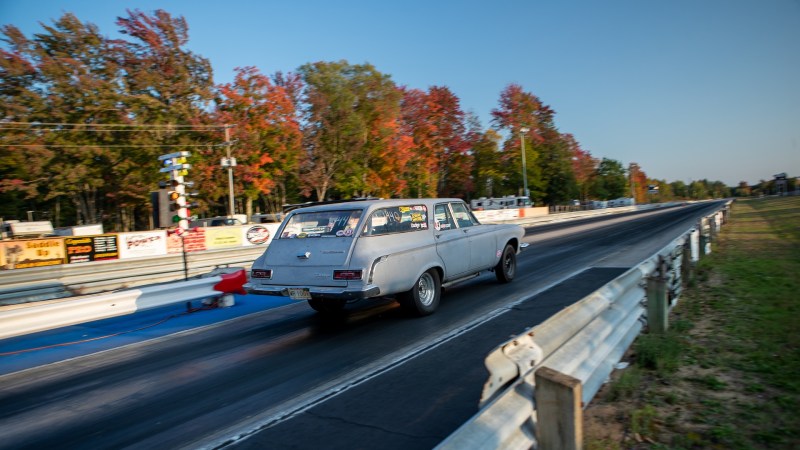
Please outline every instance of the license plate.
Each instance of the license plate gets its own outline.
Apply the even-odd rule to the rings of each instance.
[[[288,291],[289,297],[294,300],[310,300],[311,298],[310,292],[308,288],[289,288]]]

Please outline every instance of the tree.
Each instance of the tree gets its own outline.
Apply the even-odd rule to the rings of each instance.
[[[152,16],[137,10],[128,10],[128,17],[118,17],[117,22],[121,33],[131,38],[114,42],[122,59],[124,72],[122,81],[126,89],[122,102],[131,121],[154,131],[149,133],[138,133],[130,138],[131,143],[140,146],[128,154],[124,164],[120,165],[115,178],[118,182],[117,191],[126,205],[147,204],[149,192],[155,188],[160,175],[155,171],[153,162],[167,148],[187,149],[211,144],[218,139],[218,127],[212,126],[208,112],[213,98],[213,80],[210,61],[186,49],[189,40],[188,25],[184,17],[174,17],[164,10],[155,10]],[[199,155],[194,155],[192,161],[196,161]]]
[[[631,194],[637,204],[642,203],[648,203],[648,193],[649,183],[646,174],[637,163],[633,162],[629,166],[629,182],[633,191]]]
[[[119,70],[116,53],[94,25],[81,23],[74,15],[67,13],[50,26],[43,25],[46,33],[36,34],[34,40],[28,40],[15,27],[4,27],[4,33],[12,47],[12,53],[4,51],[3,86],[8,76],[8,87],[3,89],[5,118],[32,124],[24,131],[14,132],[22,147],[9,149],[17,166],[16,173],[4,181],[2,189],[23,191],[28,198],[38,197],[42,201],[68,199],[75,205],[76,223],[99,222],[102,218],[102,211],[113,211],[117,205],[113,196],[117,191],[109,187],[115,167],[125,157],[123,151],[114,145],[119,143],[119,137],[111,130],[98,130],[97,124],[118,123],[126,117],[119,109]]]
[[[389,77],[379,72],[371,64],[351,65],[345,61],[333,62],[319,62],[302,66],[299,71],[306,86],[304,99],[306,108],[303,112],[306,164],[302,177],[305,192],[315,191],[318,201],[327,198],[331,190],[337,196],[394,195],[406,189],[401,176],[404,162],[408,160],[406,140],[399,138],[399,105],[401,94]]]
[[[576,198],[579,194],[578,185],[574,174],[572,157],[574,153],[574,148],[577,144],[571,135],[563,135],[557,132],[554,127],[549,127],[543,135],[544,141],[538,144],[542,171],[542,177],[545,187],[544,203],[549,204],[564,204]]]
[[[466,117],[460,106],[460,101],[448,88],[433,86],[427,92],[403,89],[402,112],[403,130],[413,141],[410,170],[406,171],[412,193],[418,196],[433,196],[448,197],[457,196],[466,197],[472,189],[471,169],[472,165],[472,157],[469,153],[476,135],[475,124],[467,131]]]
[[[521,135],[525,134],[525,169],[531,198],[537,202],[543,201],[546,194],[546,188],[539,159],[538,144],[544,141],[542,134],[547,125],[546,120],[552,117],[548,108],[533,94],[523,91],[522,87],[516,84],[510,84],[500,94],[499,106],[491,111],[493,124],[500,130],[506,130],[509,134],[503,145],[503,164],[507,169],[506,176],[500,188],[503,195],[514,193],[524,184],[521,170],[516,170],[512,168],[522,168],[521,155]],[[521,128],[527,128],[528,132],[522,132]]]
[[[494,187],[503,177],[503,168],[501,164],[501,158],[502,154],[500,150],[499,144],[502,138],[495,130],[489,129],[479,137],[473,148],[474,163],[473,170],[473,174],[476,190],[475,192],[477,197],[494,197]]]
[[[267,76],[263,75],[254,67],[236,68],[237,73],[233,82],[218,87],[217,109],[214,113],[214,122],[231,125],[230,136],[235,143],[233,152],[237,160],[235,190],[245,197],[245,212],[249,217],[253,212],[253,202],[264,196],[269,212],[278,212],[287,199],[287,187],[298,175],[299,165],[302,155],[302,138],[295,114],[295,106],[285,89],[272,83]],[[197,164],[204,174],[203,190],[214,198],[226,197],[227,178],[216,162],[227,153],[212,148],[203,163]]]
[[[620,162],[613,159],[603,158],[598,166],[595,182],[591,190],[592,197],[602,200],[614,199],[624,197],[627,187],[627,182],[624,168]]]
[[[592,157],[591,153],[582,149],[577,141],[571,135],[567,135],[566,141],[571,149],[572,157],[572,167],[578,189],[581,202],[588,202],[591,187],[595,180],[597,173],[599,162],[596,158]]]
[[[749,197],[752,193],[751,189],[749,185],[746,181],[740,181],[740,182],[735,190],[734,196],[741,197]]]
[[[682,181],[678,180],[673,182],[670,184],[674,195],[678,198],[685,199],[689,199],[688,186]]]

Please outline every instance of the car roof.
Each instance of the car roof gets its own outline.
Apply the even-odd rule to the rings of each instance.
[[[337,210],[372,210],[385,207],[402,206],[417,204],[431,205],[435,203],[450,202],[463,202],[463,199],[453,198],[405,198],[403,199],[375,199],[352,201],[346,201],[339,203],[331,203],[320,205],[299,208],[292,211],[292,213],[303,212],[319,212]]]

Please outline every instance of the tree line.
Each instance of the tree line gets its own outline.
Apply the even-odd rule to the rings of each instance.
[[[192,214],[214,216],[229,211],[227,171],[221,169],[220,160],[229,151],[236,159],[234,188],[238,212],[278,212],[285,203],[357,197],[458,197],[466,199],[522,194],[522,141],[529,194],[536,205],[611,199],[633,195],[638,202],[727,197],[732,192],[722,182],[696,181],[689,184],[650,179],[638,164],[595,157],[555,124],[555,110],[515,83],[501,90],[490,128],[485,130],[475,114],[463,111],[458,96],[444,85],[423,90],[400,85],[371,65],[340,61],[308,63],[291,72],[266,75],[251,65],[237,68],[233,82],[214,84],[210,61],[188,49],[189,27],[186,20],[159,9],[150,14],[131,9],[115,22],[123,38],[104,38],[97,26],[67,13],[29,38],[11,24],[0,29],[6,48],[0,50],[0,217],[50,219],[56,226],[101,222],[116,232],[151,228],[150,194],[164,178],[157,156],[183,150],[191,151],[189,175],[199,196]],[[659,185],[658,195],[647,187]]]

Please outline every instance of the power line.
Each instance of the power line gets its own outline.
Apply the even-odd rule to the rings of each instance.
[[[135,144],[125,145],[113,145],[91,144],[80,145],[66,144],[0,144],[0,147],[50,147],[73,148],[93,147],[106,148],[165,148],[184,147],[182,148],[191,147],[215,147],[224,146],[224,144],[190,144],[186,145],[180,144],[158,145],[139,145]]]
[[[1,125],[11,125],[31,127],[59,127],[63,126],[76,127],[89,127],[106,128],[115,127],[138,128],[143,129],[143,131],[156,130],[172,130],[179,129],[207,131],[210,130],[221,130],[229,127],[225,125],[212,125],[204,124],[200,125],[182,124],[110,124],[88,123],[63,123],[55,122],[51,123],[45,122],[22,122],[0,121]],[[20,129],[18,128],[10,128],[13,129]]]
[[[7,131],[31,131],[40,132],[44,131],[55,132],[112,132],[116,133],[123,132],[156,132],[160,131],[183,132],[221,131],[221,129],[217,127],[204,128],[182,129],[155,128],[145,129],[112,129],[108,128],[104,129],[91,129],[69,128],[30,128],[0,127],[0,130]]]

